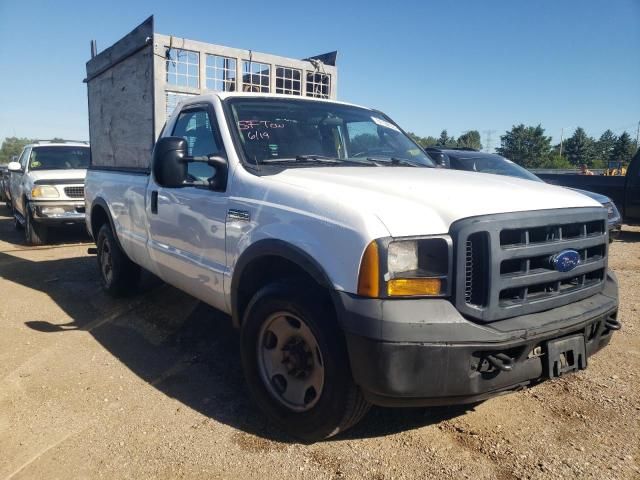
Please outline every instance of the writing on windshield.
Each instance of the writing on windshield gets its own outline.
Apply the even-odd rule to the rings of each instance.
[[[380,114],[363,108],[335,103],[293,99],[249,98],[229,98],[233,117],[232,122],[236,126],[245,158],[250,164],[271,163],[279,159],[294,159],[300,157],[319,157],[371,164],[371,158],[382,161],[396,159],[406,160],[418,165],[433,166],[432,162],[416,144],[411,140],[394,124]]]

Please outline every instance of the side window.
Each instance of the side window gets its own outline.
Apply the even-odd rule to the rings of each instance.
[[[212,125],[207,111],[203,109],[181,111],[177,120],[172,134],[173,136],[182,137],[188,142],[188,156],[203,156],[218,155],[223,151],[214,134]],[[215,176],[215,169],[205,163],[195,162],[188,165],[188,173],[191,181],[204,181]]]
[[[376,125],[372,122],[353,122],[347,123],[347,129],[350,145],[350,156],[362,154],[382,147],[382,143]]]

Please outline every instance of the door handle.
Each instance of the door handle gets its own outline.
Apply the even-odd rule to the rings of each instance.
[[[157,214],[158,212],[158,191],[152,191],[151,194],[151,213],[153,214]]]

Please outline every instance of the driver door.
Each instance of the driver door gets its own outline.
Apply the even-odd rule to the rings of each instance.
[[[147,196],[147,212],[149,220],[149,251],[157,267],[157,274],[167,282],[218,308],[224,308],[223,276],[226,270],[225,233],[225,223],[228,201],[226,192],[212,190],[208,185],[208,179],[216,175],[215,169],[205,163],[189,163],[188,170],[190,185],[177,188],[169,188],[155,184],[155,179],[151,178]],[[189,106],[181,111],[170,135],[183,138],[188,142],[188,156],[225,155],[214,112],[209,105]]]
[[[26,171],[27,162],[30,155],[31,149],[30,147],[24,149],[18,161],[20,163],[22,170],[21,172],[10,172],[9,183],[9,189],[13,207],[22,215],[24,215],[24,196],[22,191],[21,193],[21,186],[23,182]]]

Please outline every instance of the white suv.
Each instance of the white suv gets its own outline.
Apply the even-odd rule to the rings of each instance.
[[[18,160],[8,164],[11,205],[17,228],[24,228],[26,243],[33,245],[46,243],[49,225],[83,224],[85,215],[84,196],[84,182],[87,168],[90,162],[90,148],[88,142],[73,142],[69,141],[55,142],[40,141],[25,146]]]

